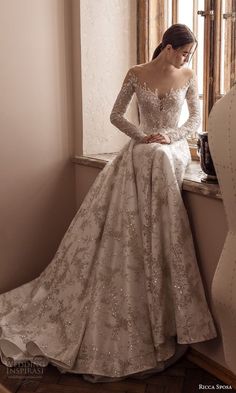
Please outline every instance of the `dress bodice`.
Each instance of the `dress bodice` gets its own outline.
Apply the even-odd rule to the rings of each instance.
[[[138,78],[132,68],[128,72],[114,105],[110,117],[112,123],[118,128],[132,138],[140,140],[146,135],[160,132],[169,136],[172,142],[176,141],[185,137],[190,136],[197,130],[200,124],[200,107],[195,77],[190,78],[182,87],[175,89],[173,88],[162,96],[159,93],[158,89],[153,90],[147,87],[146,83],[140,83]],[[128,121],[124,116],[129,103],[134,93],[136,94],[139,109],[140,119],[140,123],[138,127]],[[189,112],[189,116],[186,122],[182,126],[178,127],[181,111],[185,98],[187,99],[188,108]]]

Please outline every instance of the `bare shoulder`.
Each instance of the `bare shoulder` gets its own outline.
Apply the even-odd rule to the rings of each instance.
[[[144,70],[145,66],[146,63],[142,64],[134,65],[133,68],[132,66],[130,70],[137,76],[141,74]]]
[[[132,67],[128,69],[126,76],[126,78],[128,78],[133,76],[137,76],[138,71],[138,67],[139,66],[136,65],[132,66]]]
[[[182,71],[184,79],[186,79],[186,81],[190,79],[194,76],[194,71],[190,68],[184,68],[180,71]]]
[[[139,79],[143,72],[143,67],[145,64],[146,63],[142,64],[135,65],[128,69],[126,76],[124,80],[125,83],[130,81],[131,80],[136,79],[134,80]]]

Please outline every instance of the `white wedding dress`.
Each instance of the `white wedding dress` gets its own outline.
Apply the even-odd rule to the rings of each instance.
[[[41,354],[62,372],[80,373],[95,380],[102,376],[117,378],[152,370],[162,370],[173,357],[179,344],[189,344],[216,338],[216,331],[207,304],[196,260],[188,218],[181,195],[181,186],[185,170],[190,161],[189,147],[185,138],[199,127],[199,102],[194,77],[179,89],[172,89],[162,97],[155,91],[140,83],[133,69],[130,69],[112,110],[111,122],[132,138],[113,160],[107,164],[94,183],[66,233],[52,261],[37,278],[0,296],[0,352],[2,362],[7,365],[28,359],[36,363]],[[136,93],[140,114],[140,124],[137,128],[123,116],[134,92]],[[144,135],[160,131],[169,134],[172,143],[163,145],[156,143],[144,144],[139,141]],[[183,126],[178,127],[179,116],[186,97],[189,109],[189,117]]]

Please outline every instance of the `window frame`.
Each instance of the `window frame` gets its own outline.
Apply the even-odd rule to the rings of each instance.
[[[167,28],[167,21],[168,13],[167,4],[166,0],[137,0],[137,60],[138,64],[141,64],[150,61],[150,57],[154,49],[151,44],[155,42],[155,47],[160,43],[162,39],[163,33]],[[191,156],[193,160],[199,160],[199,157],[197,153],[197,138],[193,138],[188,140]],[[172,5],[173,9],[172,16],[172,23],[174,23],[177,18],[177,0],[172,0]],[[158,20],[158,23],[155,22]]]
[[[194,31],[196,32],[197,25],[198,11],[200,11],[203,18],[204,16],[204,63],[203,96],[199,96],[203,101],[203,129],[207,131],[208,125],[208,116],[215,102],[224,95],[220,93],[221,50],[221,38],[222,16],[226,19],[235,16],[236,12],[236,0],[227,0],[227,8],[226,13],[222,15],[222,1],[220,0],[204,0],[204,10],[198,10],[197,0],[193,0],[193,7],[194,11],[193,22]],[[138,64],[150,61],[150,56],[155,48],[162,39],[163,32],[167,29],[168,23],[168,2],[165,0],[137,0],[137,58]],[[236,78],[236,69],[235,58],[236,56],[235,31],[230,23],[226,27],[227,40],[226,38],[226,65],[224,86],[227,86],[227,90],[232,86],[233,82]],[[178,0],[172,0],[171,3],[172,8],[171,23],[177,23],[178,17]],[[193,138],[188,140],[191,153],[193,159],[199,159],[197,152],[197,139]],[[193,58],[193,69],[196,73],[197,57],[197,52]],[[229,13],[227,17],[227,10]]]

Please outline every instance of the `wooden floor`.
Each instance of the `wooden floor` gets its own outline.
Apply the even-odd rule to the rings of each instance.
[[[12,393],[27,393],[31,392],[42,393],[90,393],[94,392],[99,393],[190,393],[205,391],[211,392],[215,390],[235,392],[235,390],[227,388],[227,385],[217,379],[202,369],[192,363],[184,357],[174,365],[163,372],[144,380],[136,380],[129,378],[119,382],[105,383],[98,383],[94,384],[87,382],[79,375],[66,373],[62,374],[54,367],[50,365],[43,369],[41,377],[33,378],[27,375],[21,378],[17,377],[17,371],[10,376],[8,370],[4,365],[0,364],[0,384]],[[0,393],[5,392],[0,386]],[[219,385],[224,386],[219,389]]]

